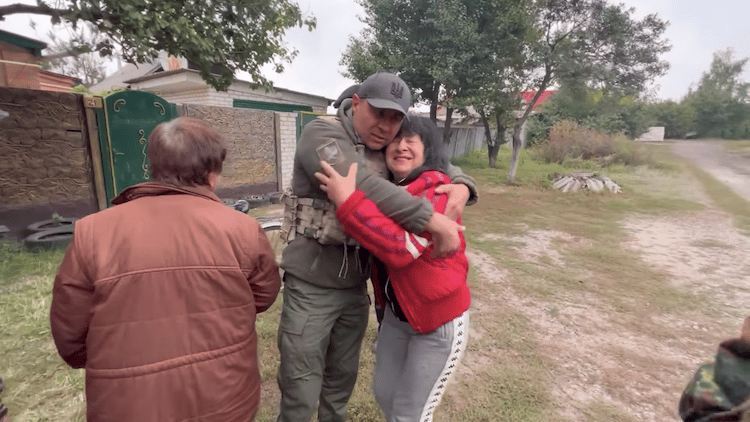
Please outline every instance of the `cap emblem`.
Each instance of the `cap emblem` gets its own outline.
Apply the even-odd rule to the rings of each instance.
[[[396,98],[400,99],[403,97],[404,89],[403,85],[398,84],[395,82],[393,82],[391,88],[390,93]]]

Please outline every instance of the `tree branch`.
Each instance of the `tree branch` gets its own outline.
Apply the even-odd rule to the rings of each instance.
[[[45,5],[32,5],[17,3],[5,6],[0,6],[0,20],[4,20],[4,17],[8,15],[25,13],[29,14],[48,15],[46,16],[58,17],[62,16],[68,10],[64,9],[55,9]]]
[[[41,59],[50,61],[64,58],[69,57],[77,56],[85,53],[74,49],[63,51],[47,55],[41,57]]]

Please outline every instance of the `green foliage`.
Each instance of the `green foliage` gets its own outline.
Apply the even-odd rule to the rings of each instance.
[[[475,100],[493,98],[491,84],[508,84],[502,73],[512,60],[523,60],[520,39],[524,34],[525,21],[522,12],[522,2],[511,0],[453,0],[438,2],[427,0],[412,0],[397,2],[389,0],[360,0],[365,12],[364,22],[369,26],[357,38],[353,38],[340,63],[346,67],[345,75],[360,80],[377,71],[388,70],[397,72],[415,92],[417,100],[430,103],[434,108],[439,104],[458,109],[471,105],[479,106]]]
[[[108,38],[88,47],[102,56],[110,56],[117,53],[130,63],[142,63],[155,59],[161,50],[172,56],[183,57],[195,66],[204,80],[219,91],[226,90],[233,81],[235,72],[246,71],[251,75],[253,81],[260,85],[271,84],[261,75],[260,67],[271,62],[277,72],[283,71],[283,62],[290,62],[297,50],[288,48],[283,41],[284,30],[296,26],[307,26],[311,31],[317,23],[313,17],[303,16],[298,5],[287,0],[212,0],[194,1],[172,0],[149,1],[133,0],[68,0],[51,3],[44,0],[38,0],[37,7],[18,4],[0,7],[0,17],[16,13],[33,13],[50,15],[53,23],[68,21],[75,27],[83,22],[90,22]]]
[[[714,53],[714,57],[709,72],[704,72],[696,89],[689,92],[684,102],[695,110],[697,132],[700,137],[718,137],[726,139],[742,139],[750,136],[750,92],[750,83],[744,82],[741,78],[744,69],[750,58],[745,58],[733,61],[734,52],[732,48]]]
[[[552,0],[545,3],[541,12],[542,22],[549,24],[545,39],[540,40],[542,44],[546,43],[551,46],[540,49],[547,54],[546,60],[555,68],[559,81],[581,81],[610,95],[618,97],[640,93],[653,77],[664,74],[670,65],[658,57],[671,49],[668,40],[662,38],[668,24],[652,14],[638,20],[634,18],[634,9],[628,9],[622,4],[610,4],[602,0],[571,1],[567,0]]]
[[[653,124],[656,126],[663,126],[665,129],[665,138],[670,139],[682,139],[686,138],[688,134],[692,133],[696,130],[695,126],[696,122],[696,110],[686,102],[678,103],[671,101],[666,101],[646,105],[646,113],[654,119]]]
[[[118,92],[130,90],[130,88],[128,87],[120,87],[122,88],[117,88],[110,90],[101,90],[92,94],[96,96],[98,96],[105,97]]]
[[[653,124],[653,119],[647,111],[646,104],[630,96],[620,96],[589,87],[580,81],[566,81],[557,94],[553,96],[539,113],[530,120],[530,137],[533,141],[525,145],[529,146],[544,139],[552,126],[563,121],[573,121],[588,128],[611,134],[620,133],[635,137],[647,131],[648,127]]]
[[[71,92],[75,93],[84,94],[88,94],[89,92],[88,88],[84,85],[83,84],[79,84],[77,85],[76,85],[71,88]]]
[[[530,151],[530,156],[547,163],[556,163],[570,166],[574,163],[589,162],[594,163],[598,166],[609,166],[615,164],[621,164],[631,166],[637,166],[649,163],[653,161],[645,148],[640,144],[629,140],[621,134],[609,135],[603,132],[588,128],[571,121],[563,121],[554,125],[550,130],[548,140],[536,144]]]
[[[478,150],[452,160],[453,164],[462,168],[480,181],[495,184],[507,184],[506,174],[509,168],[513,149],[503,144],[498,150],[497,168],[488,167],[487,150]],[[523,149],[519,155],[519,168],[514,184],[522,185],[533,188],[546,189],[551,188],[550,174],[567,172],[572,168],[556,163],[546,163],[532,157],[529,150]]]

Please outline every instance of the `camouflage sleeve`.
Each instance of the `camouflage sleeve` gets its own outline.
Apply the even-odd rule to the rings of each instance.
[[[432,216],[433,210],[431,202],[413,197],[403,189],[386,180],[368,167],[363,157],[358,154],[354,145],[338,122],[327,121],[319,118],[306,125],[298,144],[295,159],[295,171],[302,169],[310,185],[314,187],[310,193],[311,197],[327,198],[319,187],[319,181],[315,178],[314,173],[320,171],[320,161],[324,160],[330,164],[342,175],[347,175],[351,163],[358,162],[357,182],[356,188],[365,193],[366,197],[373,201],[383,213],[400,225],[412,232],[422,232]]]

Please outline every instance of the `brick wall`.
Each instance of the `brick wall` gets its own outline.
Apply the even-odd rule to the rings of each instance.
[[[0,62],[0,86],[19,88],[35,89],[39,89],[39,75],[40,67],[38,63],[39,59],[30,54],[28,50],[14,45],[0,42],[0,57],[4,62]]]
[[[219,184],[223,187],[251,184],[277,183],[276,169],[276,138],[273,112],[268,111],[236,108],[205,106],[190,104],[184,104],[179,107],[179,114],[202,119],[206,121],[216,130],[223,135],[227,143],[228,155],[223,167],[222,177]]]
[[[297,140],[296,135],[297,113],[276,113],[279,115],[280,127],[279,145],[278,150],[280,167],[282,191],[291,186],[292,173]]]
[[[81,95],[73,94],[0,87],[0,108],[11,115],[0,122],[0,206],[21,206],[66,201],[81,201],[96,205],[93,190],[91,161]],[[230,152],[224,167],[222,186],[253,185],[273,186],[273,191],[290,186],[296,142],[296,114],[247,109],[182,104],[180,114],[206,119],[228,139]]]

